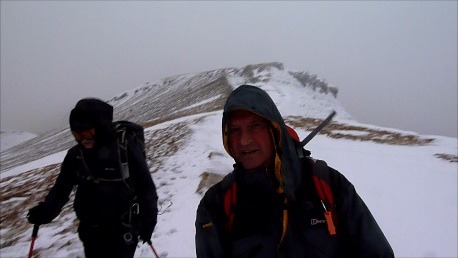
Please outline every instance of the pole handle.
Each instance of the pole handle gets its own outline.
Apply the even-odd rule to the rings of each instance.
[[[32,237],[37,237],[39,228],[40,225],[38,224],[34,224],[32,235]]]

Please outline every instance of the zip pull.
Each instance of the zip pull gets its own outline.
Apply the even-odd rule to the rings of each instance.
[[[336,235],[336,229],[333,221],[332,214],[330,211],[327,211],[326,207],[323,201],[321,200],[320,200],[322,204],[325,211],[324,214],[327,224],[328,230],[331,236],[332,235]]]

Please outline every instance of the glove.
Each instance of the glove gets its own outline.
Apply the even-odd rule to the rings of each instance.
[[[50,206],[43,202],[40,202],[38,205],[30,209],[26,219],[28,219],[30,223],[34,224],[38,224],[38,225],[50,223],[60,212],[60,210],[58,211],[54,211]]]
[[[143,222],[139,230],[139,236],[142,241],[143,239],[143,243],[147,242],[151,241],[150,240],[156,224],[156,221],[147,221]]]

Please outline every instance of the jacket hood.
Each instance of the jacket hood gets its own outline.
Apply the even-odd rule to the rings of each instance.
[[[69,119],[70,125],[71,130],[75,130],[86,127],[90,126],[96,129],[96,140],[102,140],[109,136],[111,132],[111,126],[113,119],[113,106],[101,100],[94,98],[85,98],[78,101],[74,109],[72,109]]]
[[[284,191],[288,199],[294,200],[294,193],[301,181],[301,170],[300,161],[296,153],[296,149],[292,139],[288,133],[285,123],[277,107],[274,102],[266,92],[257,87],[249,85],[242,85],[233,91],[229,96],[224,107],[222,123],[223,143],[227,152],[232,156],[227,139],[227,125],[230,112],[236,110],[246,110],[254,113],[270,121],[273,129],[276,136],[274,140],[276,146],[275,175],[280,184],[280,191]]]

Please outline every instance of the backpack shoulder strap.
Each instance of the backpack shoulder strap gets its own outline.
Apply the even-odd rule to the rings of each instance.
[[[330,235],[336,235],[336,220],[335,203],[333,193],[329,183],[330,182],[329,173],[329,168],[325,162],[321,160],[315,160],[308,158],[309,162],[312,162],[312,179],[318,196],[324,209],[324,214],[327,224]]]
[[[126,136],[127,131],[125,127],[121,123],[115,122],[113,129],[114,129],[115,134],[117,143],[119,160],[120,170],[121,168],[122,179],[126,179],[130,177],[129,165],[128,164],[128,155],[127,150],[128,146],[127,135]]]
[[[287,131],[294,143],[296,148],[296,152],[300,160],[304,160],[309,163],[312,169],[312,180],[316,191],[322,205],[324,209],[324,213],[330,235],[336,235],[336,227],[334,222],[337,222],[336,217],[334,196],[332,190],[330,186],[330,169],[325,161],[312,159],[310,156],[311,152],[302,147],[317,133],[312,132],[311,137],[308,137],[301,142],[297,134],[294,129],[287,125]],[[325,121],[326,123],[319,126],[317,132],[329,122],[335,114],[334,111]]]
[[[225,226],[227,231],[231,232],[235,214],[235,207],[237,199],[237,184],[235,180],[233,180],[230,186],[225,190],[224,195],[224,211],[227,216],[228,221],[227,222]]]
[[[328,207],[334,209],[335,204],[332,190],[329,184],[330,181],[329,176],[329,168],[326,162],[319,160],[314,160],[312,172],[312,176],[317,192],[318,196],[323,200]]]

